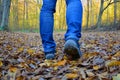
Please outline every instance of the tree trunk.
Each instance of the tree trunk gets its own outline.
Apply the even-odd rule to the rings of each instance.
[[[106,22],[108,26],[109,23],[109,7],[107,10],[107,21]]]
[[[90,21],[90,26],[93,26],[94,24],[94,13],[93,6],[93,2],[94,1],[90,0],[90,5],[91,9],[90,13],[91,11],[91,15],[90,18],[91,16]]]
[[[8,32],[8,24],[9,18],[10,8],[11,0],[3,0],[3,13],[2,18],[1,27],[0,25],[1,30],[7,30]]]
[[[117,2],[116,1],[118,0],[114,0],[114,28],[116,26],[117,18]]]
[[[22,27],[22,30],[24,30],[25,24],[25,0],[24,0],[24,4],[23,15],[23,20],[22,25],[23,23]]]
[[[87,14],[86,21],[87,19],[86,24],[86,29],[88,29],[89,23],[89,0],[87,0]]]
[[[26,0],[26,23],[27,29],[29,27],[28,18],[28,0]]]
[[[0,24],[1,24],[3,12],[3,7],[2,0],[0,0]]]
[[[19,29],[18,18],[18,0],[13,1],[11,2],[13,7],[13,12],[12,10],[13,14],[13,25],[15,29],[13,30],[18,30]]]
[[[19,29],[19,25],[18,16],[18,0],[15,0],[15,20],[14,18],[15,22],[14,20],[15,24],[14,22],[16,28]]]
[[[98,17],[97,24],[96,25],[98,30],[101,26],[101,22],[103,13],[103,8],[104,0],[101,0],[100,5],[100,9]]]

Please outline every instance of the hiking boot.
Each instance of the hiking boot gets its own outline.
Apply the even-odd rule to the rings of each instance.
[[[55,55],[55,52],[46,52],[45,54],[45,58],[49,60],[52,59],[54,59]]]
[[[71,40],[67,40],[65,43],[64,48],[64,52],[68,58],[68,59],[72,60],[76,60],[80,58],[81,54],[82,55],[79,47],[79,43],[77,41],[70,39]]]

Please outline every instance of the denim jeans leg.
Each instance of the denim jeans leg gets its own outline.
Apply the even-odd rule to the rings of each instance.
[[[81,36],[81,31],[82,19],[82,15],[83,9],[82,8],[82,4],[80,0],[66,0],[67,8],[66,14],[67,26],[67,31],[65,35],[65,40],[72,39],[74,39],[78,41]]]
[[[48,52],[55,51],[56,44],[55,43],[53,37],[53,32],[54,22],[53,15],[55,11],[56,1],[57,0],[43,0],[43,3],[42,8],[40,14],[40,35],[42,39],[43,49],[44,47],[44,52]]]

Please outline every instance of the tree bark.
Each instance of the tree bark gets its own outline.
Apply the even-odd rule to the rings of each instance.
[[[87,19],[86,24],[86,29],[88,29],[89,23],[89,0],[87,0],[87,14],[86,21]]]
[[[116,26],[117,18],[117,0],[114,0],[114,28]]]
[[[114,1],[110,0],[108,4],[104,7],[104,0],[101,0],[100,5],[101,3],[100,8],[100,9],[97,22],[96,27],[97,25],[97,29],[99,29],[101,25],[102,16],[104,11],[112,4],[115,3]],[[119,0],[116,0],[116,4],[118,2],[120,2]]]
[[[19,25],[18,16],[18,0],[14,0],[13,2],[12,0],[13,12],[12,10],[13,14],[13,25],[15,29],[15,30],[19,29]]]
[[[9,18],[10,8],[11,0],[3,0],[3,11],[2,20],[0,28],[2,30],[7,30],[8,32],[8,24]]]
[[[0,0],[0,25],[2,21],[3,10],[3,7],[2,0]]]
[[[98,16],[97,25],[96,25],[98,29],[100,28],[101,24],[101,22],[103,11],[104,0],[101,0],[100,5],[100,10]]]
[[[90,10],[91,14],[90,19],[90,26],[93,26],[94,24],[94,14],[93,5],[93,1],[91,0],[90,1],[91,12]]]

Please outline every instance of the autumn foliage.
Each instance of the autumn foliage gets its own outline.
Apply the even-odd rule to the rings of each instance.
[[[64,49],[62,49],[64,45],[63,33],[55,33],[55,38],[57,45],[56,51],[57,50],[56,56],[54,60],[45,60],[44,55],[42,51],[42,47],[40,39],[39,34],[37,34],[29,33],[31,34],[23,33],[0,32],[0,79],[3,80],[66,80],[70,79],[71,80],[119,80],[120,78],[120,32],[94,32],[83,33],[83,36],[80,41],[81,46],[81,50],[83,54],[83,55],[79,60],[73,61],[68,60],[67,58],[62,51]]]

